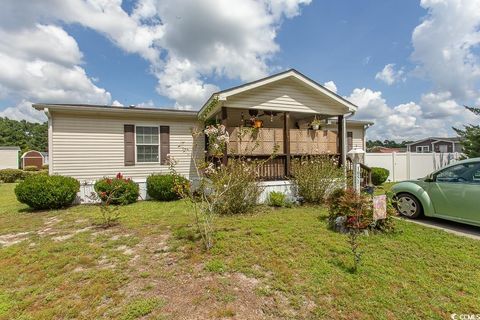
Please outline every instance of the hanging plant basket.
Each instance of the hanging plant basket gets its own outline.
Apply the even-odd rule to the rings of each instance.
[[[263,120],[257,119],[254,122],[254,128],[262,128],[263,126]]]

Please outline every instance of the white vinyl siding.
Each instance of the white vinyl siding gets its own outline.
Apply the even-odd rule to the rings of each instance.
[[[8,150],[0,150],[0,169],[18,169],[19,167],[19,151],[17,150],[10,150],[6,149]]]
[[[229,108],[248,108],[267,110],[284,111],[308,113],[316,113],[337,115],[348,112],[348,109],[343,105],[335,101],[321,93],[309,88],[295,80],[291,79],[284,79],[252,90],[228,97],[225,105]]]
[[[196,120],[170,119],[160,115],[154,118],[150,115],[143,117],[119,117],[114,115],[108,116],[90,115],[73,115],[58,113],[52,113],[53,121],[52,136],[51,167],[52,173],[74,177],[82,181],[91,181],[107,176],[114,176],[119,172],[138,181],[145,180],[151,173],[165,173],[169,171],[168,165],[162,165],[158,162],[154,163],[137,163],[132,166],[124,166],[124,124],[132,124],[138,126],[159,126],[164,125],[170,127],[170,154],[177,162],[176,169],[179,173],[188,178],[195,179],[196,172],[192,159],[192,153],[201,158],[204,147],[203,137],[199,136],[194,143],[192,136],[192,129],[198,126]]]

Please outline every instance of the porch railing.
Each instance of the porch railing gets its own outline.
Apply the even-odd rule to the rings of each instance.
[[[371,168],[362,163],[360,163],[360,170],[361,186],[363,187],[372,185],[372,177]],[[353,163],[351,159],[347,158],[346,168],[347,172],[347,175],[353,175]]]
[[[287,174],[286,155],[278,155],[270,159],[270,156],[255,156],[243,157],[247,161],[259,161],[259,165],[257,168],[257,172],[259,180],[264,181],[285,180],[290,178]],[[372,185],[371,168],[361,163],[360,165],[361,187]],[[346,168],[347,176],[352,176],[353,172],[353,164],[350,158],[347,158]],[[229,155],[229,158],[237,158],[242,156]],[[291,156],[291,160],[302,156]],[[331,155],[332,157],[336,158],[340,157],[337,155]]]
[[[284,128],[259,128],[259,129],[235,127],[229,127],[230,140],[228,150],[229,153],[235,155],[270,155],[274,153],[281,155],[285,154]],[[325,154],[333,154],[337,153],[337,133],[330,130],[290,129],[289,128],[290,146],[290,154],[295,155],[310,154],[308,155]]]

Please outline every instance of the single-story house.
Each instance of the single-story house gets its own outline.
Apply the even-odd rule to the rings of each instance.
[[[433,152],[440,153],[452,153],[456,152],[461,153],[463,149],[460,137],[448,137],[444,138],[440,137],[429,137],[424,139],[418,140],[407,144],[407,152],[420,153],[429,153]]]
[[[48,153],[44,152],[40,152],[35,150],[30,150],[26,152],[21,156],[22,164],[22,168],[33,166],[37,167],[38,170],[42,169],[42,165],[48,164]]]
[[[35,109],[44,111],[48,117],[49,173],[75,177],[82,182],[81,198],[85,201],[85,196],[90,194],[94,181],[106,176],[113,176],[119,172],[139,183],[144,198],[146,179],[151,173],[165,173],[169,171],[168,157],[175,158],[176,170],[190,180],[195,180],[197,176],[193,159],[205,157],[205,135],[192,136],[192,130],[203,130],[205,122],[217,120],[226,126],[230,134],[229,151],[224,154],[222,161],[227,162],[229,158],[242,155],[241,141],[235,140],[236,134],[243,126],[248,126],[252,117],[261,122],[255,142],[259,146],[254,153],[247,155],[252,158],[264,158],[271,154],[274,146],[278,147],[275,158],[270,160],[260,172],[266,192],[278,189],[288,193],[290,189],[289,175],[291,158],[307,154],[330,154],[337,157],[340,164],[347,162],[347,152],[349,148],[360,147],[365,150],[365,133],[371,122],[346,120],[356,112],[357,106],[297,71],[292,69],[272,76],[214,93],[199,111],[153,108],[66,104],[33,104]],[[310,123],[314,118],[321,121],[321,130],[311,130]]]
[[[0,169],[18,169],[19,167],[19,156],[20,148],[17,146],[0,146]]]

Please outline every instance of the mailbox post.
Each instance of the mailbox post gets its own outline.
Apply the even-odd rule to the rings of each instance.
[[[354,148],[347,153],[351,158],[353,162],[353,186],[354,190],[358,193],[360,193],[361,189],[361,184],[360,165],[361,156],[366,153],[360,148]]]

